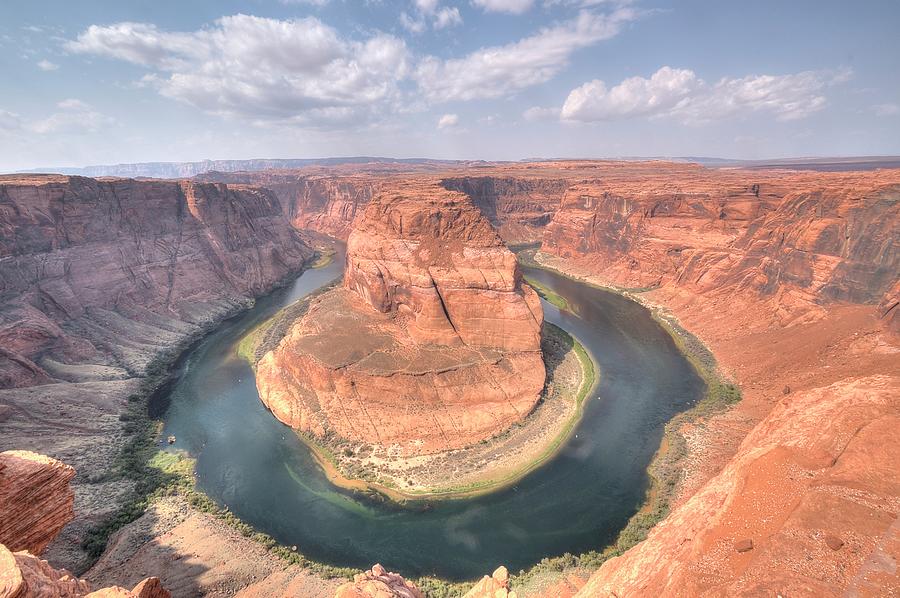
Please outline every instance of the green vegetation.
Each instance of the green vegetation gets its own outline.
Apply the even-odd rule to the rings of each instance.
[[[275,348],[295,321],[304,315],[312,299],[334,288],[338,284],[339,278],[335,280],[283,308],[269,318],[259,323],[245,333],[239,341],[235,349],[238,356],[244,359],[255,369],[257,363],[266,353]]]
[[[321,249],[316,252],[314,259],[310,265],[310,268],[315,269],[323,268],[329,265],[334,261],[334,257],[337,252],[333,249]]]
[[[539,296],[562,311],[574,312],[566,299],[547,286],[532,277],[526,276],[524,278],[527,283],[532,286]]]

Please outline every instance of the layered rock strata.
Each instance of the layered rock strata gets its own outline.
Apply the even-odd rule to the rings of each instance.
[[[0,454],[0,542],[13,552],[23,550],[39,555],[74,516],[74,494],[69,484],[75,474],[74,469],[54,459],[26,451],[7,451]]]
[[[571,182],[564,178],[528,177],[504,176],[498,174],[489,176],[472,176],[450,177],[444,179],[440,182],[445,188],[462,192],[467,194],[497,229],[502,238],[508,243],[527,243],[541,240],[543,228],[550,222]]]
[[[731,596],[770,595],[797,596],[888,596],[900,589],[895,564],[898,536],[897,509],[900,504],[900,473],[894,457],[900,450],[900,401],[898,377],[879,376],[845,381],[786,398],[748,434],[727,466],[651,532],[648,539],[622,556],[606,562],[577,596]]]
[[[24,386],[55,381],[110,380],[142,373],[150,359],[180,336],[230,312],[300,268],[312,252],[284,220],[278,200],[271,192],[247,187],[155,181],[108,180],[33,175],[0,177],[0,278],[5,297],[0,310],[0,387]]]
[[[38,451],[72,464],[79,473],[75,481],[77,519],[49,551],[52,562],[80,571],[88,562],[79,548],[87,528],[115,511],[130,487],[122,479],[99,483],[124,442],[121,414],[128,408],[128,396],[140,392],[148,374],[159,376],[159,356],[173,357],[175,351],[222,319],[252,304],[253,297],[267,292],[302,268],[313,252],[284,217],[278,200],[270,191],[217,184],[28,175],[0,176],[0,450],[21,448]]]
[[[170,593],[164,589],[157,578],[146,578],[130,591],[120,587],[113,587],[92,591],[89,583],[73,576],[66,571],[54,568],[48,562],[37,557],[72,517],[73,492],[68,483],[76,473],[71,467],[48,457],[24,451],[7,451],[0,454],[0,598],[114,598],[171,598]]]
[[[730,295],[735,302],[766,303],[772,313],[763,324],[787,325],[821,316],[823,304],[830,302],[882,304],[886,318],[893,318],[900,267],[900,240],[895,229],[900,216],[900,171],[877,171],[873,173],[815,173],[714,171],[691,165],[661,164],[656,174],[633,167],[609,168],[604,177],[570,186],[544,236],[541,251],[563,259],[616,286],[632,288],[675,288],[698,297]]]
[[[430,453],[469,445],[498,433],[526,416],[535,405],[544,383],[544,366],[539,348],[543,314],[537,294],[523,282],[513,254],[507,250],[494,229],[466,196],[436,187],[410,184],[383,189],[358,219],[348,243],[344,286],[315,299],[304,316],[293,325],[278,347],[264,356],[256,368],[260,397],[282,422],[320,437],[333,433],[344,439],[398,448],[404,455]]]

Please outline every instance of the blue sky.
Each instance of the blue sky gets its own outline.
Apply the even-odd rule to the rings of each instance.
[[[366,155],[496,159],[685,155],[749,158],[822,155],[900,154],[900,3],[806,1],[776,2],[597,0],[407,0],[95,1],[36,1],[0,5],[0,171],[54,165],[237,158]]]

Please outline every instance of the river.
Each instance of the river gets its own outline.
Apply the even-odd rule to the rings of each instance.
[[[427,508],[405,508],[357,497],[330,484],[306,446],[264,408],[258,397],[252,369],[235,354],[235,344],[247,330],[274,312],[341,275],[345,257],[340,251],[330,266],[304,272],[293,284],[259,300],[252,310],[223,324],[185,356],[168,398],[163,435],[177,437],[171,450],[184,450],[197,459],[196,473],[199,488],[246,522],[315,560],[343,566],[366,568],[377,562],[409,576],[428,574],[456,580],[477,578],[503,563],[514,572],[551,556],[602,548],[612,540],[641,505],[649,482],[646,470],[662,438],[664,424],[677,413],[690,407],[703,395],[703,384],[669,337],[644,307],[624,298],[544,270],[524,268],[525,272],[565,298],[575,313],[562,312],[544,301],[545,318],[575,335],[592,354],[600,367],[600,381],[586,402],[583,419],[559,455],[510,488],[476,498],[430,503]]]

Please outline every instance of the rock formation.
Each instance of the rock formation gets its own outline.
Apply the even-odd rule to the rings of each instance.
[[[157,578],[146,578],[130,591],[116,586],[92,592],[88,582],[75,578],[66,571],[57,569],[37,557],[68,521],[72,518],[73,493],[68,483],[76,473],[72,468],[51,458],[24,451],[7,451],[0,454],[0,598],[114,598],[171,598],[170,593],[164,589]]]
[[[542,176],[513,169],[508,173],[498,169],[474,173],[466,169],[450,170],[443,176],[410,165],[407,171],[368,170],[343,173],[337,170],[323,172],[318,169],[230,173],[212,172],[196,177],[199,181],[248,184],[268,188],[278,197],[288,218],[296,228],[310,230],[347,240],[356,216],[374,196],[382,184],[415,180],[427,185],[438,184],[447,189],[468,194],[507,243],[539,242],[544,227],[549,223],[571,181],[567,178]]]
[[[821,304],[831,301],[872,304],[885,301],[885,312],[890,312],[889,296],[900,271],[900,243],[896,235],[896,223],[900,217],[900,170],[871,173],[796,173],[761,171],[713,171],[693,165],[656,164],[654,172],[646,164],[610,166],[604,177],[570,186],[552,222],[546,227],[542,247],[544,252],[561,258],[616,286],[676,288],[703,297],[728,294],[737,301],[766,302],[772,315],[771,321],[783,325],[822,315]]]
[[[497,229],[502,238],[508,243],[523,243],[541,240],[543,229],[553,217],[567,188],[571,185],[571,181],[564,178],[505,176],[499,173],[491,176],[465,176],[444,178],[441,182],[445,188],[462,192],[467,194]]]
[[[261,398],[279,419],[290,426],[322,437],[331,431],[345,439],[386,446],[398,445],[406,454],[421,454],[466,446],[496,434],[530,413],[544,384],[544,368],[540,350],[540,334],[543,316],[537,294],[523,282],[515,260],[489,223],[466,196],[431,186],[410,184],[383,189],[358,219],[348,244],[344,286],[315,299],[306,314],[293,325],[278,347],[264,356],[256,370]]]
[[[127,408],[129,395],[139,392],[149,366],[162,354],[168,355],[215,323],[252,303],[253,298],[270,290],[287,277],[300,271],[313,253],[284,217],[278,199],[269,191],[246,187],[180,182],[90,179],[49,175],[9,175],[0,178],[0,448],[37,450],[71,464],[81,473],[75,480],[76,492],[86,506],[58,545],[68,554],[53,554],[53,561],[80,571],[87,561],[76,553],[87,527],[115,511],[124,483],[86,484],[106,472],[124,441],[120,416]]]
[[[723,470],[652,531],[647,540],[625,554],[604,564],[577,596],[624,596],[775,595],[790,596],[889,595],[900,588],[893,559],[897,554],[898,525],[895,511],[900,500],[900,474],[894,456],[900,452],[900,395],[896,392],[900,379],[880,376],[842,382],[786,398],[744,439],[736,455]]]
[[[425,598],[424,594],[412,583],[407,581],[398,574],[386,571],[380,564],[376,564],[369,570],[355,576],[354,581],[345,584],[338,588],[335,594],[335,598]]]
[[[102,379],[140,374],[154,355],[186,331],[228,313],[297,270],[312,253],[283,219],[279,201],[266,190],[218,185],[29,175],[0,177],[0,279],[4,293],[0,323],[0,387],[25,386],[60,379],[91,377]]]
[[[8,451],[0,453],[0,541],[11,551],[27,551],[33,554],[41,554],[51,541],[74,516],[74,493],[68,484],[75,475],[74,469],[54,459],[26,451]]]
[[[506,567],[500,566],[495,570],[491,576],[486,575],[472,588],[465,594],[464,598],[517,598],[517,592],[509,590],[509,574]]]

